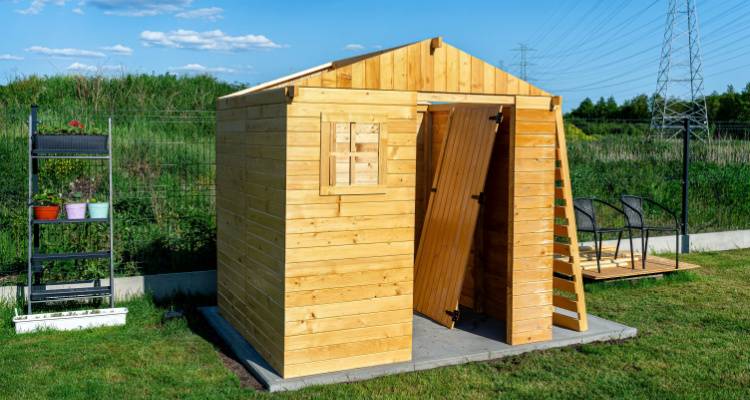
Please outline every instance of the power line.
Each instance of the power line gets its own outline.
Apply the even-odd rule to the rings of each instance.
[[[549,28],[551,29],[546,30],[542,36],[537,39],[535,39],[531,42],[541,43],[547,38],[550,33],[555,32],[562,22],[568,20],[568,16],[583,2],[577,0],[572,7],[567,7],[567,13],[563,14],[560,18],[558,18],[556,23]]]
[[[597,44],[589,47],[578,49],[580,50],[563,53],[558,53],[552,54],[546,57],[539,57],[542,58],[548,58],[552,59],[565,57],[569,55],[587,54],[594,54],[590,51],[602,49],[602,44],[611,43],[610,37],[616,37],[620,39],[626,38],[628,36],[635,33],[642,32],[645,27],[657,25],[658,21],[662,19],[662,15],[657,17],[638,27],[633,28],[628,32],[622,35],[619,34],[622,30],[613,31],[611,36],[603,37],[601,42],[597,42]],[[645,33],[649,34],[663,27],[659,23],[656,29]],[[634,44],[637,40],[637,39],[629,41],[629,45]],[[624,21],[627,22],[633,21],[632,19]],[[645,36],[645,35],[638,37],[640,38]],[[630,18],[636,17],[634,15]]]
[[[588,32],[578,36],[574,43],[561,50],[558,45],[555,52],[542,50],[541,55],[534,54],[534,60],[543,60],[542,65],[554,66],[548,74],[535,74],[535,82],[547,82],[559,87],[560,81],[571,80],[571,84],[554,91],[560,93],[582,93],[601,89],[616,88],[620,92],[646,89],[646,83],[654,74],[644,72],[660,61],[656,52],[659,47],[665,48],[663,43],[634,49],[627,55],[623,55],[623,49],[637,45],[660,30],[658,20],[664,18],[664,14],[652,18],[648,13],[660,0],[655,0],[616,23],[610,24],[601,20],[613,20],[614,11],[598,12],[598,17],[592,17],[592,11],[603,11],[595,7],[590,7],[582,18],[578,18],[577,25],[592,27]],[[701,27],[712,26],[713,30],[703,36],[703,45],[721,43],[704,54],[713,56],[712,65],[724,65],[748,55],[746,40],[750,34],[744,35],[750,2],[723,2],[724,7],[708,6],[711,14],[701,23]],[[673,65],[676,69],[689,67],[692,59],[693,67],[701,66],[699,75],[691,74],[687,80],[679,79],[688,82],[692,78],[700,78],[698,98],[703,98],[701,43],[697,41],[691,45],[690,41],[680,40],[673,42],[670,49],[675,56],[686,54],[682,61],[674,60]],[[572,27],[563,30],[563,34],[554,36],[556,43],[565,43],[567,37],[582,30]],[[713,76],[741,69],[746,65],[730,68],[708,75]],[[668,2],[690,2],[695,7],[695,0],[668,0]],[[624,68],[628,69],[620,73],[610,74],[603,71],[616,71]],[[627,5],[631,3],[618,3],[618,13],[626,10],[619,5]],[[696,15],[694,19],[696,34],[698,29]],[[676,91],[678,84],[675,88],[676,97],[683,97]],[[688,15],[685,7],[683,19]]]
[[[576,1],[571,7],[566,4],[558,3],[558,7],[541,26],[544,27],[550,27],[546,30],[537,30],[535,34],[527,41],[531,43],[540,42],[545,39],[551,32],[555,31],[558,25],[566,20],[567,16],[580,4],[580,1]],[[561,15],[565,10],[568,13]],[[554,25],[551,22],[556,21]]]
[[[577,23],[573,23],[570,28],[566,30],[560,35],[556,37],[558,43],[565,43],[569,35],[580,27],[584,26],[583,22],[598,9],[601,5],[606,2],[595,2],[593,7],[589,8],[578,21]],[[542,54],[546,55],[544,51]]]
[[[599,76],[601,71],[610,67],[622,65],[625,61],[632,70],[637,70],[642,67],[645,67],[654,63],[658,62],[658,58],[651,58],[645,63],[635,64],[633,58],[640,54],[650,51],[659,47],[659,45],[655,45],[607,63],[601,64],[591,67],[575,70],[569,70],[555,71],[556,76],[563,75],[575,75],[579,78],[581,73],[591,72]],[[746,35],[738,40],[715,49],[712,49],[711,54],[729,47],[736,45],[743,39],[750,38],[750,35]],[[717,61],[712,63],[715,65],[738,58],[743,55],[741,55]],[[605,57],[610,54],[616,51],[612,51],[605,54],[598,55],[599,58]],[[674,49],[680,51],[685,50],[685,44],[684,46]],[[589,87],[593,84],[588,84],[580,87]],[[738,9],[735,5],[731,10]],[[724,36],[726,37],[731,36],[731,34]],[[716,21],[715,17],[712,21]],[[710,42],[717,42],[715,40]],[[704,35],[706,38],[708,35]]]
[[[581,54],[581,46],[588,43],[601,31],[607,27],[608,22],[617,15],[622,13],[631,2],[632,1],[626,1],[618,7],[613,7],[609,13],[610,14],[603,15],[601,21],[593,28],[584,34],[584,36],[577,42],[569,43],[567,47],[564,48],[557,53],[551,54],[546,54],[543,58],[559,58],[564,59],[576,54]],[[625,25],[633,19],[639,17],[638,12],[632,16],[611,29],[616,29],[621,26]],[[650,7],[659,0],[655,0]],[[563,43],[561,39],[559,43]],[[573,51],[577,49],[579,51]]]
[[[642,32],[644,28],[655,25],[653,24],[664,16],[658,16],[644,24],[634,28],[632,26],[629,32],[620,34],[624,28],[630,27],[630,23],[639,16],[642,15],[658,2],[658,0],[651,3],[646,7],[638,11],[611,29],[611,34],[602,38],[603,43],[608,43],[616,47],[604,53],[596,53],[591,50],[602,50],[602,45],[594,45],[577,51],[569,52],[560,52],[546,56],[542,55],[535,58],[541,59],[550,58],[566,59],[570,56],[581,54],[587,54],[582,57],[576,58],[576,64],[571,66],[573,68],[582,64],[588,59],[594,59],[601,60],[610,55],[618,53],[623,49],[637,43],[642,39],[659,30],[660,26],[656,25],[654,29],[646,32],[622,45],[618,45],[610,39],[615,37],[621,40],[635,33]],[[628,62],[633,56],[653,50],[659,47],[658,43],[657,45],[644,49],[634,54],[594,67],[589,67],[581,69],[560,68],[559,61],[555,67],[555,75],[569,75],[591,71],[598,71],[609,66],[616,65],[621,62]],[[743,7],[748,6],[748,3],[741,2],[709,18],[710,22],[701,24],[705,26],[716,21],[722,16]],[[741,16],[734,21],[743,18]],[[710,32],[713,33],[722,29]],[[711,36],[708,34],[703,37]]]

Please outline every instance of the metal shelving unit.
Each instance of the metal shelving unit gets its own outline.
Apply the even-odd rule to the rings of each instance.
[[[77,149],[74,142],[69,148],[59,149],[52,151],[35,148],[37,141],[38,107],[32,106],[29,122],[28,155],[28,280],[28,299],[27,308],[28,314],[32,314],[32,304],[62,301],[101,298],[109,298],[110,307],[114,308],[114,296],[113,219],[112,151],[112,119],[108,118],[108,130],[106,142],[106,151],[102,148],[95,149],[82,147]],[[39,163],[40,159],[77,159],[106,160],[108,172],[108,218],[88,218],[76,220],[61,219],[51,220],[37,220],[33,218],[33,196],[39,191]],[[66,224],[86,224],[88,223],[104,223],[109,225],[109,249],[101,251],[46,254],[40,253],[41,225]],[[41,283],[45,263],[69,260],[84,260],[87,259],[109,259],[109,286],[101,286],[101,279],[94,280],[91,287],[75,287],[60,289],[45,289]]]

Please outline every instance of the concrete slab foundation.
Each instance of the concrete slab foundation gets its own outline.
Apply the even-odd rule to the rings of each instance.
[[[307,386],[358,381],[388,375],[429,369],[472,362],[490,360],[537,350],[542,350],[593,342],[623,339],[633,337],[637,334],[637,329],[590,315],[588,316],[589,328],[588,332],[577,332],[554,326],[552,341],[514,346],[505,343],[505,329],[503,323],[490,318],[463,313],[461,320],[454,329],[450,330],[419,315],[414,314],[413,337],[413,361],[296,378],[284,379],[277,374],[252,347],[218,312],[217,307],[205,307],[200,310],[209,323],[227,344],[243,364],[269,391],[297,390]]]

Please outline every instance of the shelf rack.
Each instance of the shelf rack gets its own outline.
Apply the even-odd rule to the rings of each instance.
[[[112,119],[108,118],[108,128],[106,142],[106,151],[102,148],[97,149],[73,147],[46,152],[35,147],[37,143],[38,107],[32,106],[29,118],[28,161],[28,269],[28,299],[27,308],[28,314],[32,314],[32,305],[41,303],[100,298],[109,298],[110,308],[114,308],[114,262],[113,251],[114,247],[112,163]],[[43,159],[75,159],[106,160],[108,172],[108,218],[100,218],[41,220],[33,219],[33,196],[39,191],[39,161]],[[101,223],[108,224],[109,249],[101,251],[45,254],[40,252],[41,234],[40,226],[60,224],[88,224]],[[44,268],[44,263],[68,260],[84,260],[87,259],[109,259],[109,284],[103,287],[100,279],[95,280],[92,287],[76,287],[57,289],[47,289],[40,283]]]

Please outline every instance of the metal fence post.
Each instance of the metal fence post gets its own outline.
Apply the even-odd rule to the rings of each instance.
[[[685,254],[689,253],[689,248],[688,213],[688,205],[689,167],[690,161],[689,152],[689,148],[691,132],[690,121],[688,117],[684,121],[683,144],[683,168],[682,191],[682,202],[681,225],[681,252]]]

